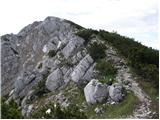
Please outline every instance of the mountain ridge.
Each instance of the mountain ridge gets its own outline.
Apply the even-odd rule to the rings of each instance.
[[[13,98],[21,107],[22,117],[29,117],[36,107],[39,107],[35,101],[39,102],[40,96],[48,96],[46,98],[60,103],[60,105],[67,107],[74,101],[70,102],[69,99],[70,95],[66,97],[65,94],[70,93],[70,92],[65,93],[65,86],[71,82],[77,91],[81,85],[84,92],[81,97],[85,97],[88,103],[90,102],[94,104],[98,102],[99,104],[107,99],[108,103],[105,104],[120,104],[123,100],[125,95],[122,91],[122,86],[128,91],[132,91],[142,103],[140,108],[136,108],[131,116],[124,116],[131,118],[148,118],[153,117],[156,113],[151,111],[149,107],[151,102],[150,98],[146,94],[138,85],[138,84],[129,72],[128,63],[122,58],[120,54],[124,55],[125,58],[128,55],[126,51],[120,47],[116,45],[115,41],[117,36],[121,39],[117,33],[109,33],[102,30],[99,32],[95,30],[86,29],[70,21],[55,17],[48,17],[43,21],[35,22],[27,26],[16,35],[6,35],[1,37],[2,45],[2,96],[9,95],[7,99],[8,104]],[[113,66],[108,66],[109,69],[108,72],[116,70],[118,72],[111,72],[109,79],[105,78],[109,76],[101,75],[99,71],[103,72],[103,71],[108,69],[101,67],[97,70],[95,68],[99,59],[104,59],[104,65],[113,64]],[[146,64],[153,64],[153,70],[156,70],[155,66],[160,67],[157,63],[157,56],[153,54],[151,59],[145,60]],[[138,58],[134,59],[136,64],[141,67],[141,62],[135,60],[143,60],[146,56],[142,59],[137,55],[132,49],[128,52],[132,52],[133,56],[128,57],[133,58],[135,54]],[[96,107],[94,111],[98,114],[105,111],[101,108]],[[82,104],[86,105],[84,98],[79,105],[80,107]],[[106,79],[105,83],[101,83],[99,79]],[[88,94],[89,90],[96,91]],[[89,83],[89,87],[87,91],[85,89]],[[143,50],[149,50],[145,46]],[[83,112],[86,112],[84,108],[81,108]],[[89,119],[93,117],[92,113],[89,117]],[[133,61],[129,61],[131,65],[132,66]],[[54,93],[50,97],[47,95]],[[58,91],[62,91],[56,94],[54,94]],[[142,113],[136,111],[143,111],[143,115]],[[104,41],[106,37],[108,41]],[[121,52],[117,54],[117,50]],[[89,110],[89,106],[85,109]],[[107,63],[108,60],[112,62]],[[138,68],[133,66],[136,70]],[[49,100],[45,103],[51,102]],[[114,38],[113,42],[110,41]],[[133,44],[137,46],[137,43]],[[152,71],[151,75],[154,75]],[[112,80],[109,83],[108,80]],[[31,101],[28,104],[27,101]],[[102,117],[106,118],[108,117],[104,116]],[[156,76],[151,76],[152,78]],[[65,99],[64,101],[60,99]],[[119,49],[112,48],[114,47]],[[74,88],[70,88],[74,90]]]

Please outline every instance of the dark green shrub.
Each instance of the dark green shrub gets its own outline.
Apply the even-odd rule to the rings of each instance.
[[[49,58],[50,57],[54,57],[56,54],[55,50],[50,50],[48,53]]]
[[[18,107],[18,106],[14,100],[12,100],[7,104],[5,103],[6,99],[3,97],[1,97],[1,118],[4,119],[18,119],[22,118],[21,113],[21,111]]]
[[[75,34],[78,35],[80,37],[82,37],[85,41],[85,45],[90,41],[92,34],[98,34],[98,31],[90,29],[83,29],[79,31]]]
[[[102,59],[98,60],[96,65],[95,68],[97,70],[98,70],[100,75],[103,76],[111,75],[115,75],[117,71],[114,67],[113,64],[109,61],[104,60],[106,59]]]
[[[127,58],[129,64],[132,68],[132,70],[143,78],[142,80],[146,80],[150,82],[155,88],[156,86],[157,91],[159,91],[159,70],[159,51],[154,49],[150,47],[147,47],[136,41],[135,42],[133,38],[127,38],[129,37],[122,36],[116,33],[112,33],[102,30],[100,30],[98,34],[98,35],[101,39],[115,47],[121,55],[122,55],[126,58]]]
[[[44,94],[49,92],[50,91],[46,88],[45,83],[47,79],[48,75],[49,74],[47,74],[43,76],[43,80],[39,81],[37,85],[33,87],[34,91],[36,96],[40,97],[44,95]]]
[[[146,78],[146,82],[147,81],[151,82],[154,87],[158,89],[159,87],[159,71],[157,67],[155,66],[157,65],[149,64],[139,64],[137,65],[139,70],[138,70],[137,74],[141,75],[143,78]]]
[[[30,118],[38,119],[39,118],[58,119],[82,119],[87,118],[85,114],[84,113],[79,111],[79,108],[75,105],[70,105],[69,107],[65,108],[61,108],[59,104],[56,104],[56,107],[54,103],[51,103],[47,105],[38,109],[39,110],[35,111],[32,113],[31,114]],[[48,114],[45,112],[49,109],[51,109],[51,112]]]
[[[96,61],[96,60],[104,58],[106,55],[105,53],[106,47],[104,44],[99,44],[96,42],[91,43],[93,44],[89,44],[91,45],[87,47],[88,51],[93,59]]]

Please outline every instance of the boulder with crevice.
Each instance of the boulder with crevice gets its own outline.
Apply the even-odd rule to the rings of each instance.
[[[100,103],[106,101],[106,100],[108,96],[108,85],[100,83],[98,80],[94,79],[93,79],[85,86],[84,90],[85,98],[87,102],[87,103],[91,104]]]

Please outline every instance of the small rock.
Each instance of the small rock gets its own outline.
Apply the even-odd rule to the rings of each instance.
[[[97,108],[99,107],[95,108],[95,110],[93,110],[97,113],[95,114],[99,114],[103,112],[103,109],[101,108]]]
[[[115,104],[114,100],[112,103],[111,101],[111,105]]]

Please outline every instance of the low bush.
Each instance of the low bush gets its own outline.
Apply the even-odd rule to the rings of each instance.
[[[103,44],[99,44],[96,42],[91,43],[93,44],[89,44],[91,45],[87,47],[88,50],[92,58],[96,61],[99,59],[101,59],[105,57],[107,55],[105,54],[106,46]]]
[[[17,103],[13,100],[12,100],[7,104],[5,103],[6,99],[3,97],[1,97],[1,118],[4,119],[18,119],[22,118],[21,113],[21,111],[18,107]]]
[[[54,57],[56,54],[55,50],[50,50],[48,53],[49,58],[50,57]]]
[[[46,88],[45,83],[47,79],[48,75],[49,74],[43,76],[43,80],[39,81],[37,85],[33,87],[34,91],[36,96],[40,97],[44,95],[43,94],[47,93],[50,91]]]
[[[100,75],[103,76],[111,75],[115,75],[117,71],[113,65],[112,62],[108,61],[105,60],[105,59],[102,59],[98,60],[96,65],[95,68],[97,70],[98,70]]]
[[[98,31],[90,29],[82,29],[76,33],[77,36],[78,34],[78,36],[83,38],[85,41],[85,45],[90,41],[92,34],[98,34]]]

